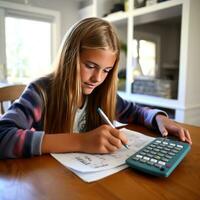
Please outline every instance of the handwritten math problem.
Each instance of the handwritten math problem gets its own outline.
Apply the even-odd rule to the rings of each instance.
[[[51,155],[53,156],[59,161],[67,167],[74,170],[78,171],[82,173],[94,172],[111,169],[119,166],[125,164],[125,160],[138,150],[143,147],[148,143],[152,141],[154,138],[144,135],[140,133],[136,132],[124,128],[120,130],[123,131],[126,135],[128,139],[128,145],[129,149],[127,149],[123,147],[119,150],[114,153],[110,154],[97,154],[75,153],[55,154]]]

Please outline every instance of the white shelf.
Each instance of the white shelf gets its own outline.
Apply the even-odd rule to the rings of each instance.
[[[127,92],[118,91],[118,93],[121,97],[134,102],[147,105],[156,106],[165,108],[174,109],[183,109],[183,107],[179,104],[178,100],[169,99],[153,96],[139,94],[125,93]]]
[[[159,4],[143,8],[137,9],[134,10],[131,15],[134,17],[134,25],[146,23],[158,21],[165,19],[173,18],[174,17],[181,16],[182,12],[182,5],[180,4],[166,4],[168,3],[167,1],[164,5],[165,1],[161,7]]]
[[[155,4],[150,6],[139,8],[134,9],[130,11],[132,16],[146,15],[146,14],[154,12],[159,12],[164,10],[168,10],[168,16],[171,16],[169,15],[174,14],[173,10],[170,10],[174,8],[172,7],[176,7],[179,6],[183,4],[184,0],[168,0],[168,1]]]
[[[112,23],[117,24],[122,24],[127,23],[128,15],[126,12],[119,11],[121,12],[118,12],[111,14],[106,17],[104,17],[104,19]]]

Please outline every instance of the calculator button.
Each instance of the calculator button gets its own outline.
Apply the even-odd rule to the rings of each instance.
[[[161,143],[161,141],[160,140],[156,140],[155,143]]]
[[[176,154],[172,152],[167,153],[172,156],[175,156]]]
[[[143,159],[148,160],[146,161],[150,160],[150,158],[145,156],[144,155]]]
[[[154,151],[149,152],[154,155],[158,154]]]
[[[171,166],[171,164],[166,164],[166,168],[170,168]]]
[[[172,157],[173,156],[167,155],[165,155],[165,158],[171,159]]]
[[[162,161],[159,161],[158,164],[165,165],[166,163]]]
[[[168,142],[163,142],[164,145],[168,145]]]
[[[132,157],[133,160],[137,160],[137,162],[140,158],[133,156]]]
[[[168,162],[170,160],[166,158],[162,158],[161,160],[165,162]]]
[[[164,154],[166,154],[168,152],[164,150],[159,151]]]
[[[177,147],[182,148],[184,147],[181,145],[177,145]]]
[[[173,148],[179,151],[183,148],[181,148],[176,146],[177,147]]]
[[[161,153],[158,153],[157,155],[162,157],[166,154]]]
[[[139,161],[143,163],[146,163],[147,161],[145,159],[141,158]]]
[[[149,161],[145,162],[150,165],[154,165],[154,162]]]
[[[142,150],[146,153],[147,153],[151,150],[146,149]]]
[[[173,143],[170,143],[168,144],[174,147],[177,146]]]
[[[149,146],[145,149],[152,150],[153,148]]]
[[[174,153],[178,153],[178,151],[174,149],[171,151]]]
[[[154,163],[157,163],[157,160],[152,158],[150,161]]]
[[[146,156],[146,153],[142,151],[142,152],[139,153],[144,156],[145,154]]]
[[[162,159],[161,158],[160,156],[155,156],[154,158],[158,160]]]
[[[163,165],[156,163],[155,162],[154,166],[160,168],[164,167],[163,166]]]
[[[138,158],[142,158],[144,156],[137,154],[136,157]]]
[[[161,142],[160,146],[165,147],[166,145],[162,143]]]
[[[170,148],[166,147],[165,146],[164,150],[169,151],[170,151]]]

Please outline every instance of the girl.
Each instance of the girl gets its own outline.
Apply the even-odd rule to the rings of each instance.
[[[177,136],[182,140],[191,144],[191,139],[188,131],[184,129],[168,118],[165,113],[159,110],[146,108],[137,106],[133,103],[124,100],[116,94],[117,90],[117,79],[120,47],[118,38],[112,26],[107,22],[98,18],[87,18],[74,25],[66,35],[54,64],[55,69],[52,73],[31,83],[25,90],[22,95],[10,108],[2,117],[0,121],[0,158],[30,157],[30,156],[56,152],[75,152],[98,153],[111,153],[122,147],[122,144],[128,144],[126,136],[118,130],[108,125],[103,125],[103,122],[96,111],[99,106],[103,110],[111,121],[117,120],[123,123],[139,123],[153,129],[158,129],[164,137],[169,133]],[[85,134],[74,134],[80,132]]]

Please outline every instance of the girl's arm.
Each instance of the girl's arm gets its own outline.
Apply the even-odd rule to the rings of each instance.
[[[109,153],[113,152],[122,147],[122,143],[125,144],[128,142],[126,137],[123,133],[118,130],[107,125],[103,125],[101,126],[88,132],[83,133],[79,133],[55,134],[45,134],[43,138],[42,147],[42,153],[51,153],[56,152],[54,153],[65,152],[75,152],[96,153]]]
[[[81,151],[81,141],[80,134],[66,133],[60,133],[56,134],[45,134],[43,138],[42,145],[42,152],[43,154],[48,153],[53,153],[70,152],[76,152]]]
[[[14,102],[6,113],[1,117],[0,122],[0,158],[8,158],[25,157],[29,157],[33,155],[41,155],[41,144],[44,133],[42,130],[41,118],[42,116],[42,108],[43,102],[36,89],[33,84],[30,84],[25,90],[19,99]]]
[[[157,126],[155,118],[156,115],[159,114],[167,116],[167,112],[166,114],[164,111],[156,109],[151,109],[147,107],[145,107],[139,106],[132,102],[127,101],[123,99],[119,96],[117,96],[117,106],[116,110],[117,112],[116,117],[117,115],[117,120],[123,123],[133,123],[145,125],[146,127],[153,128],[157,128]]]

